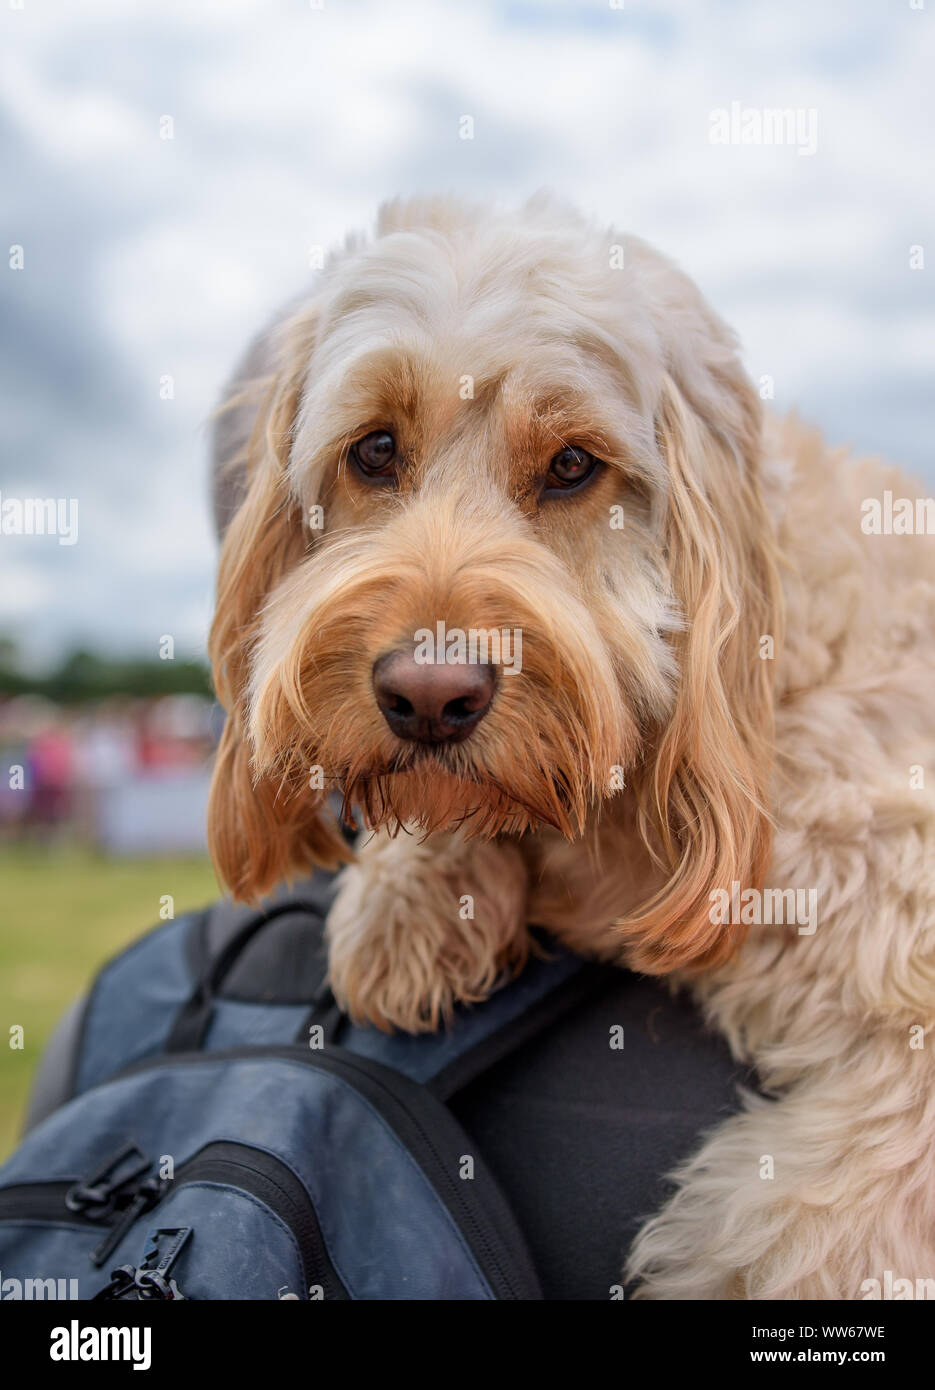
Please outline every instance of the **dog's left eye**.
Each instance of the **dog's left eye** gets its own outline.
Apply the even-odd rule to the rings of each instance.
[[[373,431],[354,443],[350,449],[350,456],[360,472],[369,478],[381,479],[390,478],[394,475],[397,451],[395,437],[387,430]]]
[[[584,482],[594,471],[599,461],[585,449],[575,446],[567,446],[552,458],[546,484],[546,492],[569,490]]]

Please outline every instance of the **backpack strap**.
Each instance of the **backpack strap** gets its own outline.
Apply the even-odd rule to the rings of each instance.
[[[320,915],[320,904],[297,898],[278,902],[248,917],[206,965],[189,997],[178,1011],[165,1044],[165,1051],[169,1053],[196,1051],[202,1047],[213,1018],[216,1000],[229,974],[247,946],[270,922],[289,914],[306,913],[317,919]]]
[[[319,871],[296,884],[282,885],[255,909],[223,899],[197,917],[186,937],[187,964],[194,986],[179,1006],[163,1046],[170,1053],[199,1050],[205,1047],[218,1004],[233,1001],[264,1007],[288,1003],[300,1011],[320,992],[328,966],[322,940],[323,925],[335,894],[336,874]]]
[[[594,962],[580,962],[578,968],[538,996],[527,1000],[524,1008],[500,1018],[496,1027],[490,1029],[469,1046],[448,1059],[440,1069],[432,1075],[427,1084],[438,1097],[446,1102],[457,1092],[540,1033],[545,1032],[550,1025],[579,1005],[604,993],[619,973],[615,968]]]
[[[458,1006],[449,1027],[426,1034],[385,1033],[371,1026],[358,1026],[342,1015],[326,985],[301,1030],[300,1041],[308,1042],[309,1030],[316,1022],[324,1029],[324,1042],[375,1060],[425,1085],[439,1098],[445,1101],[578,1005],[607,989],[619,976],[618,968],[585,960],[562,947],[540,929],[532,929],[539,949],[518,975],[503,982],[487,999],[471,1007]]]
[[[544,929],[532,928],[534,951],[519,975],[504,980],[486,999],[473,1006],[458,1006],[448,1026],[428,1034],[386,1033],[373,1026],[356,1024],[341,1012],[326,978],[327,962],[319,939],[315,952],[318,977],[310,1006],[293,1040],[307,1048],[314,1028],[321,1030],[314,1044],[339,1048],[373,1060],[427,1086],[444,1101],[546,1028],[554,1021],[620,977],[616,967],[590,962],[560,946]],[[203,1050],[218,1006],[230,992],[228,982],[245,953],[265,958],[276,948],[276,930],[265,953],[261,944],[264,932],[282,917],[304,917],[320,930],[334,891],[334,875],[318,875],[292,889],[281,889],[259,910],[252,912],[223,903],[204,916],[200,931],[194,934],[196,985],[176,1013],[163,1049],[170,1054]],[[264,989],[255,998],[259,1006],[267,996]]]
[[[224,901],[146,934],[102,969],[91,992],[67,1014],[41,1062],[27,1121],[28,1129],[71,1097],[106,1078],[116,1067],[163,1052],[174,1054],[249,1043],[294,1042],[308,1048],[312,1026],[321,1027],[319,1043],[370,1058],[423,1085],[444,1101],[576,1006],[620,977],[616,968],[589,963],[561,947],[543,931],[532,928],[538,948],[519,975],[500,984],[487,999],[472,1007],[458,1006],[448,1026],[428,1035],[386,1034],[373,1027],[355,1025],[340,1010],[325,979],[327,964],[321,933],[334,890],[332,875],[320,875],[290,889],[282,888],[256,912]],[[211,1042],[217,1027],[226,1028],[231,1040]]]

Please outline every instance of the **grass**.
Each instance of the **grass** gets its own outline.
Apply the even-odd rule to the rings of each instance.
[[[176,917],[219,896],[210,862],[201,856],[111,860],[82,849],[0,848],[0,1161],[18,1142],[27,1096],[42,1049],[64,1009],[90,982],[99,966],[129,941],[160,920],[160,898],[172,895]],[[24,1030],[22,1051],[10,1047],[11,1030],[17,1024]]]

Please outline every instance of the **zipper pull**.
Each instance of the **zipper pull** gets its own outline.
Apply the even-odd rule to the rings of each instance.
[[[128,1263],[112,1271],[109,1283],[92,1297],[94,1301],[115,1300],[150,1301],[155,1300],[188,1301],[169,1272],[192,1233],[192,1227],[177,1228],[154,1228],[147,1233],[142,1262],[138,1267]]]
[[[65,1204],[69,1211],[80,1213],[92,1220],[104,1220],[114,1211],[119,1190],[131,1183],[152,1167],[151,1162],[138,1146],[131,1141],[109,1159],[88,1179],[76,1181],[69,1189],[65,1198]]]
[[[139,1216],[157,1204],[163,1196],[168,1186],[168,1181],[157,1177],[150,1177],[140,1184],[129,1203],[98,1245],[90,1254],[91,1264],[99,1268],[112,1254]]]

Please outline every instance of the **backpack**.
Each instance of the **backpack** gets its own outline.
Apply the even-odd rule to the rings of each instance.
[[[258,911],[225,902],[156,927],[103,967],[72,1021],[67,1049],[40,1085],[55,1098],[0,1172],[0,1296],[96,1299],[538,1299],[543,1296],[523,1236],[495,1180],[445,1101],[566,1011],[605,987],[615,971],[575,956],[538,931],[539,950],[516,978],[503,980],[484,1003],[457,1010],[450,1027],[430,1035],[387,1034],[351,1023],[339,1010],[325,982],[324,922],[333,894],[333,875],[317,874],[303,886],[277,894]]]

